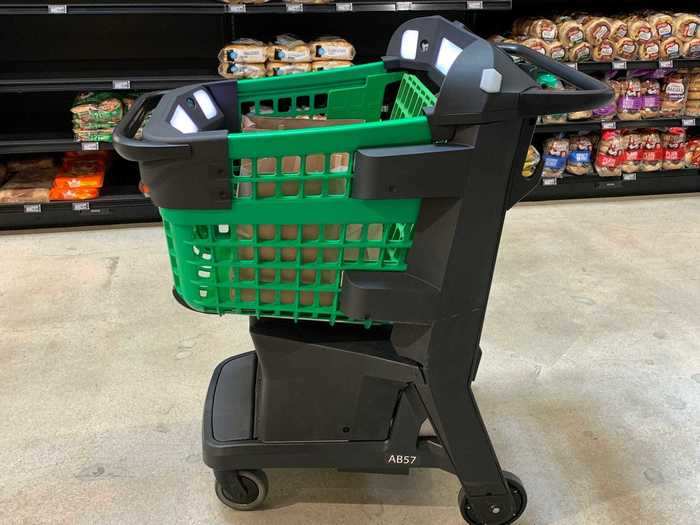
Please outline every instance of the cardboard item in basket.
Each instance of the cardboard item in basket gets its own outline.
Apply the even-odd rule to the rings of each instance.
[[[275,42],[269,47],[269,56],[270,60],[274,61],[292,63],[300,63],[311,62],[311,52],[309,47],[306,43],[292,35],[286,34],[276,36]]]
[[[311,71],[311,63],[292,63],[273,61],[269,61],[266,65],[266,72],[267,76],[281,76],[309,72]]]
[[[19,204],[24,203],[42,203],[49,202],[49,188],[15,188],[11,189],[4,187],[0,191],[0,203],[15,203]]]
[[[354,59],[355,55],[355,48],[346,40],[342,38],[333,36],[324,36],[312,41],[309,45],[313,61],[334,60],[341,60],[350,61]]]
[[[48,189],[52,186],[56,173],[56,168],[49,168],[47,169],[34,169],[21,171],[15,174],[3,185],[2,189],[35,189],[39,188]]]
[[[312,63],[312,71],[320,71],[332,69],[352,66],[354,64],[350,61],[330,60],[328,61],[318,61]]]
[[[234,41],[220,50],[218,57],[221,62],[250,63],[264,63],[270,56],[270,51],[268,46],[262,42],[257,40],[246,38],[242,38]]]
[[[265,77],[267,72],[264,64],[233,63],[227,62],[221,62],[218,69],[219,75],[225,78],[237,80],[239,79],[254,78],[260,78]]]

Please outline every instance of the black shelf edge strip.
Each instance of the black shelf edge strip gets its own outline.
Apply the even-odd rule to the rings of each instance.
[[[187,85],[222,80],[220,76],[215,74],[207,75],[177,76],[170,77],[136,76],[121,75],[117,73],[113,78],[69,77],[52,79],[27,77],[22,79],[0,79],[0,93],[49,92],[105,90],[110,91],[115,90],[115,82],[129,81],[129,90],[148,90],[169,89]]]
[[[592,62],[568,63],[569,66],[574,67],[580,71],[589,73],[594,72],[602,72],[632,70],[645,70],[700,67],[700,58],[680,58],[675,60],[635,61],[621,61],[617,60],[612,62]]]
[[[0,154],[46,153],[87,150],[85,151],[106,150],[114,150],[112,142],[77,142],[71,138],[66,138],[14,139],[4,140],[0,135]]]
[[[647,119],[643,120],[617,120],[604,122],[598,121],[574,121],[557,124],[541,124],[536,126],[535,133],[541,134],[548,133],[588,131],[611,129],[655,128],[672,127],[692,127],[696,125],[696,117],[684,117],[680,118]]]

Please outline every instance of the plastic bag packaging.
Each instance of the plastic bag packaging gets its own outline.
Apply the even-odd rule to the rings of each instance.
[[[686,167],[691,168],[700,168],[700,138],[692,138],[687,141],[685,156],[685,161]]]
[[[622,172],[621,168],[623,148],[621,133],[617,130],[606,130],[602,132],[594,163],[595,169],[599,176],[603,177],[610,176],[621,176]]]
[[[518,44],[523,45],[543,55],[547,55],[547,49],[546,47],[547,43],[543,40],[538,38],[532,37],[520,37],[516,40]]]
[[[124,107],[121,99],[108,92],[101,92],[99,93],[89,92],[78,95],[75,99],[73,105],[70,110],[73,115],[74,122],[85,123],[108,123],[119,122],[124,114]]]
[[[622,134],[623,153],[622,158],[621,169],[623,173],[635,173],[640,171],[641,154],[642,146],[642,136],[635,130],[624,130]]]
[[[647,16],[647,21],[651,26],[654,38],[663,40],[673,35],[673,17],[666,13],[655,13]]]
[[[641,137],[642,145],[640,156],[639,171],[645,172],[658,171],[662,168],[664,153],[661,143],[661,139],[658,130],[650,130],[645,130],[640,133]]]
[[[620,120],[641,120],[643,101],[641,95],[641,82],[639,78],[630,77],[620,81],[620,97],[618,101],[617,115]]]
[[[17,172],[11,176],[7,182],[3,185],[2,189],[33,189],[42,188],[47,189],[52,186],[56,173],[56,168],[35,168],[33,169],[28,169]]]
[[[274,61],[292,63],[302,63],[311,62],[311,55],[310,46],[301,40],[292,35],[286,34],[277,36],[275,41],[269,48],[269,58]]]
[[[592,57],[593,61],[598,62],[612,62],[615,54],[615,48],[613,42],[609,40],[604,40],[592,46]]]
[[[620,94],[620,82],[609,79],[604,81],[612,90],[615,96],[609,103],[599,108],[593,109],[591,117],[593,120],[608,121],[613,120],[617,114],[617,105]]]
[[[244,38],[236,40],[222,48],[217,56],[221,62],[234,62],[239,64],[250,63],[260,64],[265,62],[270,56],[270,49],[266,44],[260,41],[248,38]]]
[[[609,38],[611,34],[611,26],[609,20],[603,17],[599,17],[584,15],[576,19],[583,25],[586,41],[593,45],[596,45]]]
[[[681,52],[683,57],[688,58],[700,58],[700,37],[697,36],[687,41],[683,42]]]
[[[698,29],[700,25],[700,16],[683,13],[679,13],[674,15],[673,26],[673,35],[684,41],[688,41],[695,37],[698,32]]]
[[[645,18],[637,16],[631,16],[626,19],[628,30],[628,36],[633,39],[639,42],[646,42],[654,39],[654,35],[655,33],[651,25]]]
[[[49,188],[8,188],[4,186],[0,191],[0,203],[10,204],[11,203],[42,203],[49,202]]]
[[[73,189],[78,188],[100,188],[104,185],[105,167],[104,163],[97,160],[67,160],[59,170],[54,181],[53,187]]]
[[[613,19],[609,21],[611,28],[610,41],[617,42],[621,39],[628,37],[628,27],[626,21],[623,19]]]
[[[567,59],[572,62],[585,62],[590,60],[592,55],[593,48],[591,44],[587,42],[582,42],[568,49]]]
[[[337,60],[350,61],[354,59],[355,55],[355,47],[343,38],[332,36],[323,36],[309,43],[312,61],[333,60]]]
[[[572,47],[584,41],[585,38],[583,26],[573,19],[569,18],[563,18],[557,25],[557,30],[559,42],[566,48]]]
[[[687,99],[686,76],[679,72],[672,72],[663,79],[662,88],[662,99],[660,115],[665,118],[677,118],[682,116],[685,110]]]
[[[647,77],[641,81],[641,95],[642,99],[641,118],[646,119],[658,118],[661,110],[661,89],[660,82],[656,79],[652,77]]]
[[[566,164],[566,172],[576,175],[589,175],[593,174],[593,144],[590,138],[585,135],[574,135],[569,137],[569,151]]]
[[[225,78],[232,79],[261,78],[266,76],[266,69],[265,64],[232,63],[222,62],[224,63],[220,63],[218,71],[221,76]]]
[[[659,55],[660,59],[667,60],[671,60],[679,58],[682,56],[683,46],[683,42],[679,38],[672,36],[660,41],[659,48]]]
[[[50,188],[49,195],[49,199],[52,201],[67,201],[88,200],[97,198],[99,195],[99,188],[93,187],[78,187],[74,188],[58,187]]]
[[[536,148],[531,144],[528,149],[526,159],[522,168],[521,173],[523,177],[528,178],[534,175],[536,169],[541,159],[540,155]]]
[[[551,20],[544,18],[539,18],[531,21],[528,27],[528,36],[541,39],[547,42],[554,42],[557,38],[558,32],[556,24]]]
[[[659,59],[660,55],[660,48],[659,41],[655,39],[644,41],[637,40],[638,50],[639,59],[646,61],[654,61]]]
[[[628,37],[624,37],[619,39],[613,43],[614,51],[614,58],[627,61],[636,60],[638,56],[638,46],[634,40]]]
[[[685,128],[679,127],[672,127],[661,134],[661,141],[664,152],[664,157],[662,167],[663,170],[675,170],[685,168],[686,140],[687,140]]]
[[[543,146],[544,165],[542,175],[544,177],[561,177],[565,171],[569,149],[569,140],[560,136],[559,138],[551,138],[544,141]]]
[[[556,90],[563,90],[564,88],[563,83],[554,75],[550,73],[541,73],[537,75],[536,82],[544,88]],[[543,124],[563,123],[567,121],[567,114],[563,113],[561,114],[557,114],[545,115],[540,118]]]
[[[546,55],[554,60],[559,61],[563,61],[566,59],[567,53],[566,49],[561,43],[557,41],[551,42],[545,42],[545,51]]]
[[[696,117],[700,116],[700,73],[694,72],[688,77],[687,98],[685,112],[686,115]]]
[[[267,76],[279,76],[302,73],[311,71],[311,63],[292,63],[269,61],[266,65],[266,72]]]

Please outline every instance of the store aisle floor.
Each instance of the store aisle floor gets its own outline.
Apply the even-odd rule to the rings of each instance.
[[[456,505],[458,485],[454,477],[438,471],[416,471],[409,477],[338,473],[331,470],[269,471],[271,490],[266,511],[243,514],[225,509],[214,496],[212,473],[201,463],[200,424],[203,399],[212,369],[227,356],[251,349],[245,318],[200,316],[179,307],[170,294],[170,275],[163,236],[159,227],[15,234],[0,237],[0,514],[0,523],[123,524],[461,524]],[[700,517],[700,198],[682,197],[519,206],[511,212],[505,229],[482,343],[485,353],[475,391],[503,466],[521,476],[531,498],[522,525],[689,524]]]

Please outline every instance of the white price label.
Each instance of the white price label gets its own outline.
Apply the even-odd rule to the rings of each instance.
[[[59,5],[53,4],[55,5],[48,5],[48,13],[54,15],[63,15],[67,14],[68,9],[67,5]]]
[[[578,70],[578,63],[576,62],[570,62],[566,64],[566,65],[573,69]]]
[[[612,69],[615,70],[626,70],[627,68],[627,63],[624,61],[613,61],[612,64]]]
[[[696,119],[694,118],[681,118],[682,126],[687,127],[691,127],[696,125]]]
[[[244,4],[228,4],[228,13],[246,13],[246,5]]]
[[[112,88],[115,90],[126,90],[131,89],[131,87],[130,80],[113,80],[112,84]]]
[[[545,186],[552,186],[557,185],[557,180],[559,180],[555,177],[544,177],[546,178],[542,178],[542,185]]]
[[[339,12],[349,12],[353,11],[353,3],[343,2],[341,3],[336,3],[336,10]]]
[[[399,11],[406,11],[411,10],[412,4],[411,2],[396,2],[396,10]]]
[[[41,213],[42,209],[42,208],[41,204],[25,204],[24,207],[24,213]]]
[[[670,69],[674,67],[674,63],[673,60],[659,60],[658,65],[659,69]]]
[[[483,3],[483,1],[469,1],[469,0],[465,3],[467,3],[467,9],[470,10],[480,10],[484,8]]]
[[[95,151],[99,150],[99,143],[97,142],[83,142],[82,141],[81,146],[82,151]]]
[[[624,181],[636,181],[637,177],[637,174],[635,173],[623,173],[622,177]]]
[[[605,130],[614,130],[617,128],[616,123],[615,121],[604,121],[606,122],[601,122],[601,128]]]
[[[89,211],[90,209],[90,203],[88,202],[75,202],[73,203],[72,204],[72,210],[77,212],[84,211]]]
[[[299,3],[286,3],[286,11],[290,13],[299,13],[303,12],[303,4]]]

